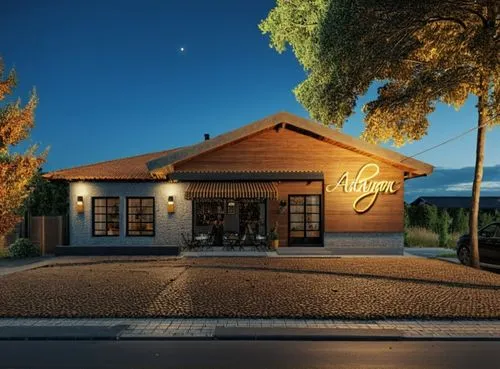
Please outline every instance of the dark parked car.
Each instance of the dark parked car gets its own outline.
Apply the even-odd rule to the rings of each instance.
[[[494,222],[482,228],[478,231],[480,262],[491,264],[500,264],[500,222]],[[469,265],[471,253],[470,248],[470,235],[467,234],[460,237],[457,243],[457,255],[462,264]]]

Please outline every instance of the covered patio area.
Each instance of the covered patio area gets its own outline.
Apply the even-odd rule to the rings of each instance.
[[[216,247],[221,250],[260,251],[266,252],[268,248],[268,201],[278,199],[278,190],[276,184],[272,182],[249,181],[245,182],[230,182],[226,181],[212,182],[191,182],[185,193],[185,198],[192,201],[193,212],[192,227],[192,235],[183,235],[183,240],[188,249],[201,249],[206,250]]]

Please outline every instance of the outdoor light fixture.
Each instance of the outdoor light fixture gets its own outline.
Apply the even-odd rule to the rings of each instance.
[[[229,200],[227,203],[227,213],[230,214],[235,214],[235,210],[236,204],[234,200]]]
[[[76,207],[77,213],[79,213],[79,214],[84,212],[84,207],[83,196],[77,196],[77,200]]]
[[[175,211],[174,197],[172,196],[168,196],[167,207],[167,212],[170,213],[174,213]]]
[[[286,200],[281,200],[279,204],[279,211],[282,215],[285,212],[287,204]]]

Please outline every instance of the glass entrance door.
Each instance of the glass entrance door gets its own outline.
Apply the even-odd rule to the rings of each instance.
[[[308,245],[315,246],[322,243],[321,224],[321,195],[289,195],[289,246],[306,246]]]

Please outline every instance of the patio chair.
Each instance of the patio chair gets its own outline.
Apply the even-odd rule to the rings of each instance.
[[[254,243],[257,251],[266,251],[269,249],[267,241],[267,237],[263,237],[260,235],[255,235],[254,239]],[[258,237],[260,238],[257,238]]]
[[[238,239],[238,234],[233,232],[226,232],[223,237],[223,250],[234,250],[234,247],[238,244],[239,238]]]
[[[252,233],[248,233],[244,236],[246,236],[246,238],[243,243],[243,245],[247,245],[254,248],[254,251],[258,251],[260,246],[260,242],[257,240],[256,235],[257,234]]]
[[[197,241],[193,238],[189,238],[186,234],[182,232],[181,235],[183,243],[183,249],[188,251],[192,251],[196,249],[199,245]]]
[[[238,239],[235,245],[236,246],[238,246],[239,250],[244,250],[244,246],[247,239],[247,237],[246,233],[239,238]]]
[[[215,237],[213,234],[209,234],[208,237],[208,238],[201,247],[203,249],[208,250],[212,249],[214,245],[214,241]]]

